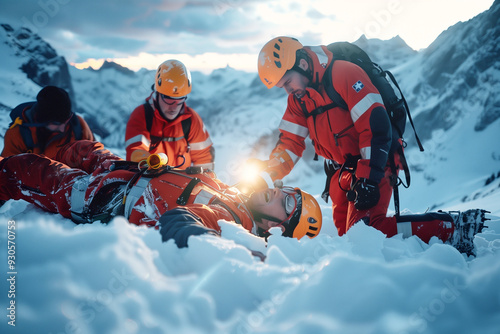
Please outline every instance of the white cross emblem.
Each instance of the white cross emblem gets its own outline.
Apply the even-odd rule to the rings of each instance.
[[[364,87],[363,83],[361,81],[357,81],[352,87],[357,93]]]

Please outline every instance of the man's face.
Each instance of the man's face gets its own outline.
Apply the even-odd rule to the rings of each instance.
[[[291,203],[293,208],[293,196],[291,196],[280,189],[275,188],[273,189],[268,189],[254,193],[251,196],[248,203],[252,210],[268,216],[274,217],[280,220],[280,222],[274,221],[263,218],[261,222],[256,222],[257,226],[265,230],[278,225],[287,219],[289,215],[286,210],[287,204],[287,196],[288,198],[288,208]],[[288,211],[293,211],[289,208]],[[283,226],[280,227],[284,230]]]
[[[162,94],[158,93],[159,104],[161,111],[165,118],[171,121],[177,117],[181,111],[185,103],[186,97],[180,98],[172,98]]]
[[[300,73],[293,70],[288,70],[285,74],[281,79],[276,85],[276,87],[283,88],[286,90],[287,94],[294,94],[298,99],[302,98],[306,93],[306,88],[309,82],[308,78]]]
[[[65,130],[67,125],[71,119],[71,117],[66,120],[67,121],[61,122],[51,122],[49,123],[45,126],[49,131],[54,132],[63,133]]]

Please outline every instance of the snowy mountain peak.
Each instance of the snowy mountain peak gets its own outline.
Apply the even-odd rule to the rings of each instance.
[[[100,68],[96,71],[111,70],[115,70],[120,73],[131,76],[134,75],[135,72],[131,70],[126,67],[120,65],[112,61],[104,61],[104,62]]]
[[[0,29],[1,34],[0,38],[8,46],[7,55],[14,58],[15,67],[21,69],[27,76],[27,77],[40,86],[53,85],[66,89],[70,94],[70,96],[74,97],[72,86],[67,63],[63,56],[58,56],[56,51],[46,42],[37,35],[27,28],[21,27],[15,30],[13,27],[7,24],[1,24],[2,29]]]
[[[421,106],[422,113],[414,119],[422,130],[419,134],[425,139],[430,138],[433,132],[440,128],[447,130],[466,117],[471,117],[475,131],[481,131],[492,125],[500,116],[500,97],[496,92],[500,83],[499,59],[500,49],[500,2],[496,1],[490,10],[482,13],[467,22],[460,22],[451,27],[441,34],[421,56],[421,73],[420,82],[416,84],[409,102],[414,107]],[[434,95],[434,99],[429,98]]]
[[[391,69],[406,62],[411,58],[417,54],[417,52],[407,45],[405,41],[399,36],[394,37],[388,40],[372,39],[367,39],[365,35],[363,35],[353,43],[363,49],[370,57],[374,62],[380,65],[385,69]]]

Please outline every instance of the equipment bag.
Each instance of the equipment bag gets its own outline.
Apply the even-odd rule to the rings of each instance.
[[[383,100],[385,108],[387,112],[393,128],[393,139],[403,139],[403,134],[405,130],[406,120],[408,118],[413,129],[420,151],[424,150],[420,140],[416,132],[406,100],[395,78],[391,72],[385,71],[377,64],[371,61],[368,55],[360,47],[348,42],[336,42],[328,45],[327,49],[333,53],[333,60],[330,64],[323,79],[323,83],[328,96],[340,107],[347,110],[347,105],[338,92],[336,92],[332,84],[331,69],[335,60],[342,60],[351,62],[359,66],[366,72],[374,86],[377,88]]]

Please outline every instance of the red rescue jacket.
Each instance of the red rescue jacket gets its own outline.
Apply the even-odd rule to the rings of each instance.
[[[211,139],[200,116],[191,108],[185,105],[184,112],[172,121],[166,120],[154,106],[153,93],[145,101],[151,105],[154,110],[154,115],[150,132],[148,131],[146,122],[144,105],[138,106],[132,113],[127,124],[125,141],[127,161],[131,159],[132,152],[138,149],[144,150],[152,154],[157,153],[163,153],[167,154],[169,161],[168,165],[186,168],[192,165],[207,167],[214,163],[214,157]],[[182,128],[182,121],[191,117],[191,122],[189,134],[189,138],[184,138],[184,132]],[[151,141],[152,136],[163,138],[163,139],[156,148],[152,148]]]
[[[349,111],[336,106],[314,117],[309,114],[318,107],[325,106],[334,102],[328,96],[322,83],[323,76],[332,59],[332,53],[324,46],[304,47],[312,60],[313,78],[307,89],[307,94],[300,99],[291,94],[288,97],[288,105],[279,127],[281,134],[277,145],[271,154],[271,158],[281,151],[287,151],[295,164],[301,156],[305,148],[305,140],[308,135],[312,139],[316,153],[327,159],[333,160],[340,164],[344,163],[349,156],[357,156],[361,157],[357,165],[356,176],[371,179],[377,182],[383,177],[391,141],[391,126],[385,110],[381,96],[370,80],[367,74],[358,66],[350,62],[338,60],[332,66],[332,83],[335,89],[347,103]],[[287,168],[289,173],[291,168]]]
[[[42,154],[52,159],[54,159],[61,148],[67,143],[76,141],[75,135],[68,124],[65,131],[63,134],[54,132],[46,139],[46,145],[44,148],[40,147],[40,141],[37,134],[37,126],[29,127],[33,141],[34,147],[32,151],[28,149],[21,133],[19,125],[14,125],[6,131],[4,139],[4,147],[1,156],[6,157],[23,153],[29,153]],[[82,117],[77,116],[81,126],[82,132],[82,140],[94,140],[94,136],[90,128],[86,122]],[[25,117],[23,117],[23,122],[31,122]],[[68,135],[70,135],[69,141],[68,139]]]

